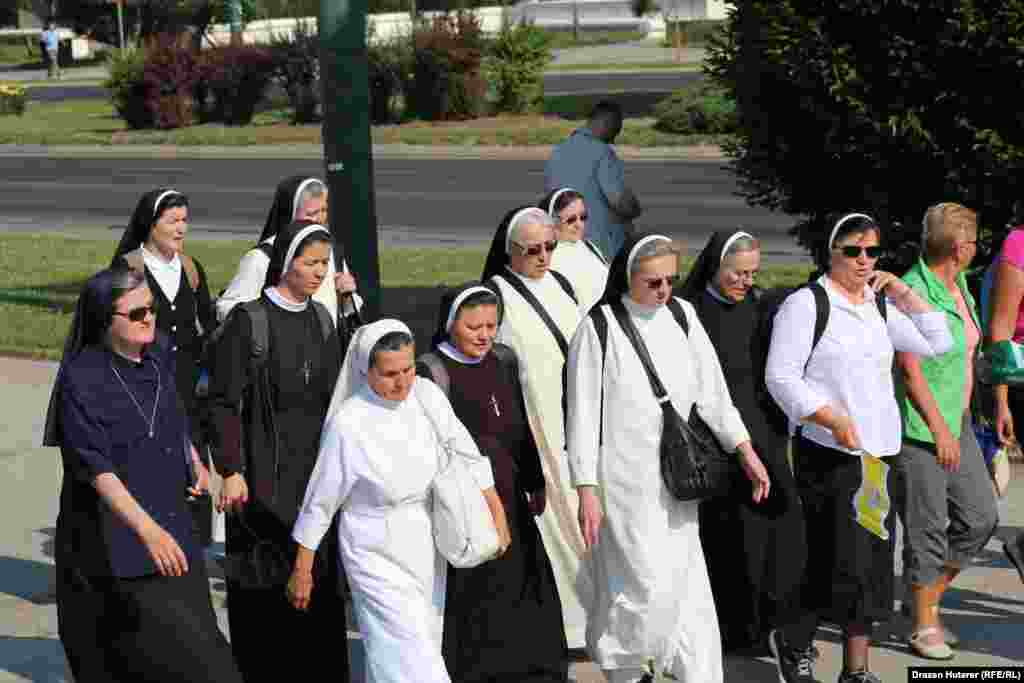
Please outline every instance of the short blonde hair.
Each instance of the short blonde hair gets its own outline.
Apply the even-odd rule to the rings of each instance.
[[[925,213],[922,223],[922,246],[926,260],[930,263],[938,262],[950,256],[956,241],[977,235],[978,224],[976,212],[960,204],[951,202],[943,202],[930,207]]]

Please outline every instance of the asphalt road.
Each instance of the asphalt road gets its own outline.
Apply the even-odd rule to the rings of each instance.
[[[124,226],[139,196],[154,187],[170,185],[191,196],[193,235],[254,237],[261,229],[277,180],[293,173],[321,174],[319,161],[265,160],[171,160],[57,159],[2,156],[0,168],[0,230],[64,231],[82,227]],[[381,160],[376,161],[376,198],[381,241],[386,245],[429,246],[486,244],[504,212],[518,204],[537,202],[543,190],[543,161],[492,160]],[[689,247],[697,250],[714,230],[744,226],[762,238],[768,259],[789,261],[801,255],[786,232],[793,219],[748,206],[734,194],[736,183],[719,162],[687,161],[629,161],[626,181],[635,188],[645,212],[637,226],[684,238]]]
[[[548,95],[571,94],[605,94],[621,92],[665,93],[701,78],[700,72],[628,73],[553,73],[545,76],[545,90]],[[107,90],[99,86],[71,84],[34,88],[29,89],[29,100],[51,102],[72,99],[102,98],[107,96]]]

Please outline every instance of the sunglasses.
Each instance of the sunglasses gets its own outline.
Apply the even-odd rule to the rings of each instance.
[[[521,249],[526,256],[533,257],[539,256],[541,254],[542,250],[550,253],[554,251],[558,245],[558,242],[553,240],[542,244],[533,245],[528,247],[516,242],[515,244]]]
[[[155,318],[156,312],[156,308],[151,305],[130,309],[126,314],[115,310],[114,314],[128,318],[132,322],[138,323],[142,322],[146,319],[147,315],[152,314]]]
[[[648,287],[652,290],[658,290],[664,283],[671,288],[673,288],[680,282],[680,275],[673,275],[659,278],[647,279],[645,281]]]
[[[564,224],[568,225],[572,225],[578,221],[582,221],[584,222],[588,220],[588,213],[584,212],[584,213],[567,217],[568,218],[563,219]]]
[[[851,245],[836,247],[846,258],[857,258],[866,253],[867,257],[873,259],[880,258],[884,252],[883,247],[879,246],[875,246],[863,247]]]

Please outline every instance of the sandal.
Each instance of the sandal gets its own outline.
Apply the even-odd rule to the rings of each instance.
[[[946,643],[941,638],[944,630],[939,626],[928,626],[911,634],[908,643],[912,651],[923,658],[933,660],[949,660],[954,657],[954,653]],[[926,643],[926,638],[931,635],[938,635],[941,639],[936,643]]]

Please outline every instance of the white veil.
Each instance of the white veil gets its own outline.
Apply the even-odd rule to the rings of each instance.
[[[394,319],[382,319],[357,329],[350,342],[346,356],[333,393],[326,420],[329,424],[340,409],[343,403],[360,389],[367,380],[371,352],[379,340],[391,332],[403,332],[412,336],[410,329],[401,321]]]

